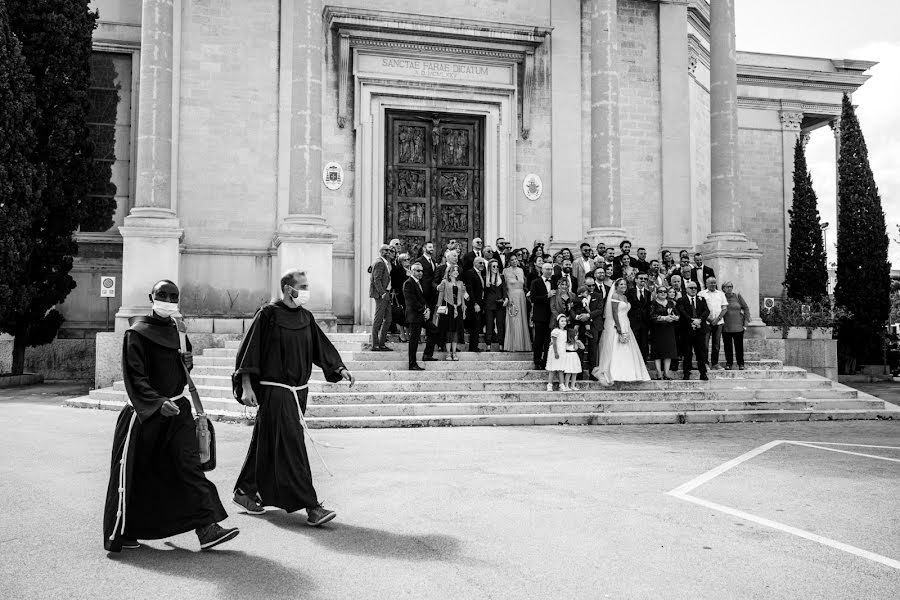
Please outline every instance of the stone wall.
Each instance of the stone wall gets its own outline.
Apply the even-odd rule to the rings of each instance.
[[[25,358],[25,372],[42,375],[45,380],[77,380],[88,381],[93,379],[95,368],[95,350],[94,339],[56,339],[50,344],[26,349]],[[0,373],[7,373],[11,370],[12,361],[13,339],[7,335],[1,335],[0,340]]]

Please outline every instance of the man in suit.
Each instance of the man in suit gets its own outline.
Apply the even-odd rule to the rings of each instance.
[[[497,259],[500,265],[499,271],[502,273],[505,268],[509,266],[509,251],[508,244],[504,237],[498,237],[495,242],[495,259]]]
[[[472,249],[463,256],[461,267],[461,273],[473,267],[472,266],[475,258],[483,258],[483,240],[477,237],[472,240]]]
[[[478,270],[479,266],[484,267],[485,262],[483,258],[476,257],[472,267],[463,272],[461,278],[464,284],[468,298],[466,302],[466,326],[469,336],[469,352],[480,352],[479,343],[479,338],[482,328],[485,283],[484,278],[485,270]]]
[[[560,273],[552,276],[551,281],[552,289],[557,289],[561,279],[565,279],[568,283],[568,289],[574,296],[574,292],[578,287],[577,280],[573,273],[573,266],[571,260],[566,259],[562,261]]]
[[[585,277],[585,286],[588,291],[589,304],[588,309],[591,337],[585,345],[588,351],[589,372],[599,364],[599,344],[604,325],[604,316],[605,300],[609,293],[609,287],[597,283],[593,274]],[[604,269],[603,275],[605,279],[606,274]]]
[[[614,275],[615,279],[621,277],[622,269],[622,256],[628,256],[630,260],[632,258],[630,254],[632,245],[630,241],[624,239],[619,245],[621,253],[613,258]]]
[[[375,299],[375,312],[372,333],[372,351],[387,351],[392,350],[386,346],[386,338],[392,322],[391,299],[392,295],[391,282],[392,259],[394,254],[393,248],[386,244],[382,244],[379,249],[380,256],[373,264],[370,270],[370,298]]]
[[[637,250],[637,259],[631,259],[631,265],[637,269],[641,273],[648,273],[650,268],[650,264],[647,260],[647,252],[645,248],[639,247]]]
[[[691,279],[698,283],[699,289],[704,289],[706,285],[706,282],[709,277],[715,277],[715,272],[711,267],[703,265],[703,260],[702,256],[699,252],[694,254],[694,267],[691,274]]]
[[[435,307],[437,296],[436,286],[434,285],[435,277],[435,272],[438,267],[434,255],[434,242],[428,241],[423,247],[423,254],[414,262],[421,265],[423,273],[420,282],[431,312],[433,312]]]
[[[580,245],[581,256],[575,259],[572,272],[576,282],[577,289],[585,285],[585,279],[587,275],[592,274],[596,266],[594,261],[591,257],[591,245],[585,242]]]
[[[416,362],[416,355],[421,333],[423,326],[426,330],[426,343],[422,360],[429,361],[437,360],[433,358],[435,342],[434,335],[436,328],[430,319],[431,311],[424,291],[423,278],[424,269],[422,263],[416,262],[410,268],[412,276],[403,284],[403,290],[406,309],[406,321],[409,328],[409,370],[416,371],[425,370]]]
[[[706,350],[705,346],[706,332],[708,324],[709,310],[704,299],[698,296],[698,283],[689,280],[686,285],[686,295],[676,302],[680,318],[679,324],[682,331],[683,341],[683,379],[689,379],[692,356],[692,352],[696,359],[701,380],[708,380],[706,365]]]
[[[551,316],[550,299],[556,295],[556,290],[552,290],[551,281],[554,266],[550,263],[543,263],[541,277],[534,279],[529,289],[532,306],[532,320],[534,324],[533,359],[535,369],[545,369],[550,338],[551,324]]]
[[[649,348],[648,344],[650,323],[650,310],[651,294],[647,287],[648,275],[640,272],[635,279],[635,287],[626,291],[626,297],[631,307],[628,312],[628,316],[633,334],[644,359],[647,360],[649,356]]]

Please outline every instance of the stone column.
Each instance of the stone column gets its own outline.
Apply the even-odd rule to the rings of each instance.
[[[692,210],[691,187],[690,106],[689,99],[690,68],[687,29],[687,3],[682,0],[669,0],[659,4],[659,43],[661,106],[661,162],[663,248],[678,249],[692,247]]]
[[[720,281],[731,280],[747,301],[751,311],[751,326],[747,333],[748,337],[760,336],[763,331],[759,313],[759,259],[762,255],[757,246],[742,231],[742,204],[739,197],[737,75],[735,36],[735,0],[717,0],[711,3],[711,71],[710,75],[711,153],[711,232],[701,249],[704,258],[716,272]]]
[[[280,157],[280,177],[288,179],[286,206],[279,206],[280,219],[273,243],[277,251],[272,270],[272,293],[281,294],[279,281],[282,273],[292,268],[299,268],[307,272],[311,294],[309,308],[325,328],[332,329],[337,325],[332,308],[332,251],[336,237],[322,214],[322,96],[324,31],[322,21],[322,0],[287,0],[282,3],[281,36],[282,82],[287,84],[282,87],[279,131],[282,141],[279,151],[289,155]]]
[[[179,46],[173,35],[176,19],[180,17],[180,2],[176,0],[143,0],[141,39],[139,114],[137,141],[136,184],[134,206],[119,229],[123,239],[122,305],[116,316],[116,331],[127,330],[129,317],[146,313],[149,305],[148,295],[153,284],[161,278],[179,282],[179,241],[183,233],[175,212],[175,191],[172,185],[172,152],[173,106],[179,100],[173,97],[173,57]]]
[[[789,108],[781,110],[779,115],[782,127],[783,192],[784,242],[784,266],[785,274],[787,268],[791,233],[790,224],[790,212],[793,202],[793,185],[795,149],[796,142],[801,133],[801,125],[803,118],[803,113],[797,108]]]
[[[591,218],[587,238],[594,245],[600,241],[617,245],[626,235],[623,229],[620,181],[618,41],[617,0],[590,0],[591,21]]]

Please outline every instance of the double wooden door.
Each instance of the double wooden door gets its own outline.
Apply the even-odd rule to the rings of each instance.
[[[386,132],[386,196],[385,219],[386,239],[399,238],[404,245],[404,250],[415,255],[426,241],[434,241],[436,253],[440,253],[451,240],[458,240],[465,254],[474,237],[482,237],[483,193],[483,119],[439,113],[388,112]]]

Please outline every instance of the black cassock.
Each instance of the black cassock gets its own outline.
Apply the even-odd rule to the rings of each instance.
[[[233,382],[235,398],[240,401],[242,394],[242,374],[249,374],[259,405],[250,446],[235,488],[252,497],[258,494],[262,505],[279,507],[289,512],[314,507],[318,502],[312,479],[308,455],[298,409],[306,412],[308,389],[298,390],[296,399],[290,389],[265,385],[259,382],[274,382],[296,387],[308,384],[313,363],[322,369],[328,381],[333,383],[342,380],[340,372],[345,367],[338,352],[316,323],[312,314],[302,307],[289,308],[281,300],[263,306],[256,314],[238,352]]]
[[[201,468],[199,449],[190,404],[183,396],[186,379],[179,353],[179,337],[172,320],[139,316],[125,334],[123,349],[123,376],[130,403],[120,412],[114,435],[110,477],[104,513],[104,547],[109,551],[121,551],[121,537],[133,539],[162,539],[224,520],[227,516],[214,484],[207,480]],[[175,397],[180,414],[167,418],[160,413],[160,407],[167,400]]]

